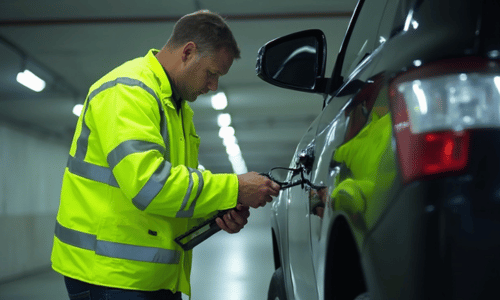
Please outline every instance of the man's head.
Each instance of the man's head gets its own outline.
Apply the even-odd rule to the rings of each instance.
[[[217,14],[207,11],[199,11],[182,17],[175,25],[173,32],[166,45],[156,56],[167,71],[181,95],[182,100],[195,101],[198,96],[211,90],[215,91],[218,87],[219,77],[226,74],[231,66],[234,59],[240,58],[240,51],[233,35],[225,21]]]
[[[240,51],[233,35],[226,22],[218,14],[210,12],[207,10],[202,10],[183,16],[175,25],[172,34],[167,43],[166,46],[172,49],[179,48],[189,42],[194,42],[197,46],[198,50],[201,54],[214,53],[222,48],[226,48],[231,55],[236,59],[240,58]]]

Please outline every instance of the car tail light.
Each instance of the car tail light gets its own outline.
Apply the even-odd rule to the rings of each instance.
[[[462,58],[443,61],[426,65],[401,74],[390,83],[389,94],[393,116],[393,127],[396,139],[400,165],[404,182],[408,182],[418,179],[432,178],[437,175],[450,172],[459,173],[466,170],[469,159],[469,145],[471,129],[483,128],[500,127],[500,69],[497,62],[480,58]]]

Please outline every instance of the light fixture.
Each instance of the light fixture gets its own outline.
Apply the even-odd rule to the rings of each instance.
[[[230,156],[236,156],[240,154],[241,154],[241,152],[240,148],[238,144],[231,144],[227,146],[226,147],[226,153]]]
[[[71,94],[74,99],[81,99],[81,92],[56,72],[49,67],[43,64],[32,57],[25,51],[22,48],[0,34],[0,44],[10,49],[20,57],[20,72],[17,74],[16,79],[19,83],[32,90],[38,92],[43,91],[47,86],[46,80],[51,86],[58,87],[63,87]],[[81,107],[78,105],[73,108],[73,114],[77,115],[81,114]],[[44,79],[34,74],[33,70],[40,75],[42,75]],[[28,70],[28,65],[30,70]]]
[[[74,114],[79,117],[80,116],[83,109],[83,105],[81,104],[77,104],[73,107],[73,111],[72,109],[73,114]]]
[[[228,145],[237,144],[238,142],[235,136],[233,135],[229,136],[225,136],[223,139],[223,145],[227,147]]]
[[[23,72],[19,72],[16,77],[16,79],[19,83],[32,90],[38,92],[42,91],[45,87],[46,85],[45,81],[37,76],[33,73],[27,69],[26,68]]]
[[[239,154],[234,156],[230,155],[228,155],[229,160],[232,166],[234,172],[239,175],[242,174],[247,173],[248,171],[246,164],[240,152]]]
[[[235,136],[235,129],[231,126],[232,120],[230,113],[220,113],[217,118],[217,123],[220,128],[219,131],[219,136],[222,140],[222,142],[226,149],[227,154],[233,170],[237,174],[243,174],[248,172],[247,167],[237,140]],[[212,107],[216,110],[224,110],[227,106],[227,98],[224,92],[219,92],[211,97]]]
[[[227,102],[227,98],[224,92],[218,92],[218,93],[212,96],[211,99],[212,107],[216,110],[222,110],[226,108],[228,103]]]
[[[219,129],[219,137],[223,139],[227,138],[228,137],[233,136],[235,135],[235,131],[233,127],[229,126],[225,127],[223,127]]]
[[[219,127],[226,127],[230,125],[231,125],[231,115],[228,113],[221,113],[223,114],[219,114],[218,117],[217,122]]]

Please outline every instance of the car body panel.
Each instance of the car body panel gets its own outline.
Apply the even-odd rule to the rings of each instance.
[[[496,170],[500,167],[500,136],[498,128],[472,130],[467,171],[447,173],[407,183],[402,176],[399,143],[403,143],[396,134],[402,127],[394,122],[395,107],[390,98],[390,86],[400,74],[419,71],[427,66],[438,66],[441,61],[457,61],[456,70],[467,70],[468,65],[460,65],[463,59],[487,61],[487,71],[500,77],[500,23],[497,14],[500,10],[500,2],[492,0],[474,1],[431,0],[360,0],[357,6],[327,89],[324,107],[298,144],[290,168],[303,167],[306,178],[312,183],[325,189],[297,186],[281,192],[272,209],[272,229],[277,241],[279,264],[283,269],[288,299],[329,299],[336,289],[347,289],[340,283],[326,281],[333,272],[341,274],[350,262],[344,262],[342,257],[331,259],[332,241],[339,220],[345,220],[360,256],[361,270],[365,283],[356,285],[356,291],[368,290],[372,299],[426,299],[430,298],[457,299],[479,299],[492,290],[492,278],[500,279],[494,269],[500,266],[500,260],[496,254],[500,248],[500,176]],[[450,69],[436,69],[436,73],[457,72]],[[306,167],[302,162],[304,152],[310,160]]]

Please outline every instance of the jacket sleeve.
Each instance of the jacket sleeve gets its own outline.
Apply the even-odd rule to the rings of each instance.
[[[87,117],[92,132],[96,136],[108,165],[112,172],[120,189],[136,208],[150,213],[162,215],[169,217],[179,217],[190,218],[203,217],[216,210],[228,209],[236,206],[238,190],[238,180],[236,174],[213,174],[209,171],[202,171],[182,165],[174,165],[164,158],[173,145],[166,145],[161,134],[159,100],[155,93],[146,86],[139,85],[131,86],[119,84],[114,87],[101,92],[89,105]]]

